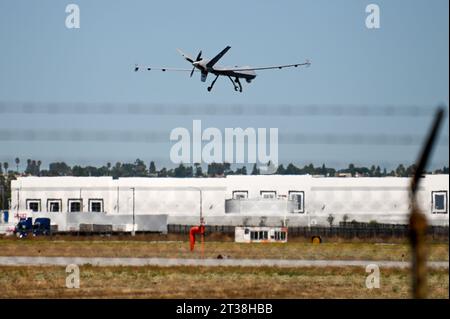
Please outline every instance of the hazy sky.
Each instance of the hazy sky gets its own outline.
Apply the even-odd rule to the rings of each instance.
[[[81,102],[94,105],[98,103],[113,103],[119,107],[131,104],[196,105],[213,104],[225,109],[232,105],[252,105],[265,104],[273,110],[288,105],[417,106],[431,108],[425,116],[207,116],[191,115],[167,116],[120,114],[62,114],[56,115],[19,112],[0,112],[0,130],[95,130],[154,131],[167,133],[167,142],[153,143],[10,141],[0,137],[0,161],[12,161],[14,157],[41,159],[46,163],[56,160],[96,164],[141,158],[146,162],[156,158],[158,166],[169,165],[170,131],[176,127],[192,128],[192,119],[201,119],[203,127],[279,128],[280,135],[294,133],[310,135],[403,135],[423,136],[431,123],[432,108],[439,104],[449,104],[449,21],[447,0],[419,1],[228,1],[224,2],[200,1],[34,1],[0,0],[0,102],[61,103]],[[421,146],[364,145],[299,143],[279,145],[279,160],[303,165],[309,163],[343,166],[350,162],[367,165],[380,164],[390,167],[400,162],[413,163]],[[252,84],[243,83],[244,93],[236,93],[227,78],[220,78],[210,94],[206,89],[213,77],[209,77],[207,83],[201,83],[198,74],[189,79],[189,73],[133,72],[134,63],[158,66],[190,68],[175,49],[180,48],[194,57],[201,48],[204,57],[213,57],[228,44],[232,48],[219,63],[225,65],[251,65],[256,66],[302,62],[308,57],[312,62],[311,68],[261,71]],[[440,136],[443,140],[433,156],[433,166],[448,165],[448,117]],[[365,8],[371,2],[380,6],[381,29],[367,29]],[[79,4],[81,29],[67,29],[65,8],[68,3]]]

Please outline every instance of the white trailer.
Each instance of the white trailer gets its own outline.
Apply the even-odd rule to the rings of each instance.
[[[286,243],[287,241],[288,229],[285,227],[253,227],[249,226],[247,227],[235,227],[235,242],[242,243]]]

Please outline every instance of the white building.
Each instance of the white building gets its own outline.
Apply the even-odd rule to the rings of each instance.
[[[199,224],[200,211],[208,225],[214,225],[294,226],[315,225],[329,225],[327,219],[329,215],[333,216],[335,225],[344,220],[350,221],[406,224],[410,206],[409,194],[410,178],[385,177],[347,178],[314,177],[307,175],[261,175],[259,176],[229,176],[225,178],[126,178],[112,179],[112,177],[21,177],[12,182],[11,215],[51,216],[52,222],[58,224],[60,230],[76,230],[81,220],[70,216],[80,216],[98,224],[105,218],[116,218],[115,223],[132,224],[131,215],[136,217],[137,230],[145,230],[152,222],[150,218],[167,216],[167,224]],[[448,225],[448,196],[449,182],[448,175],[426,175],[421,181],[417,200],[431,225]]]

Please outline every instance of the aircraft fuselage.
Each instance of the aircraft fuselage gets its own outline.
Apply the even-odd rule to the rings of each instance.
[[[227,76],[236,78],[240,78],[245,79],[249,83],[257,76],[256,72],[251,70],[245,71],[233,71],[229,68],[217,66],[207,67],[209,60],[201,60],[201,61],[193,63],[196,68],[200,70],[202,74],[211,73],[217,76],[218,75]],[[202,81],[206,81],[206,76],[202,76]],[[249,67],[236,67],[234,68],[251,68]]]

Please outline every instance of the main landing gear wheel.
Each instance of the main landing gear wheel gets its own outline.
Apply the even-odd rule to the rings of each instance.
[[[234,82],[238,84],[239,92],[242,92],[242,85],[238,77],[236,77]]]
[[[243,92],[242,91],[242,86],[238,78],[234,78],[236,79],[234,81],[229,75],[228,77],[232,83],[235,91]],[[237,82],[237,86],[236,84]]]

